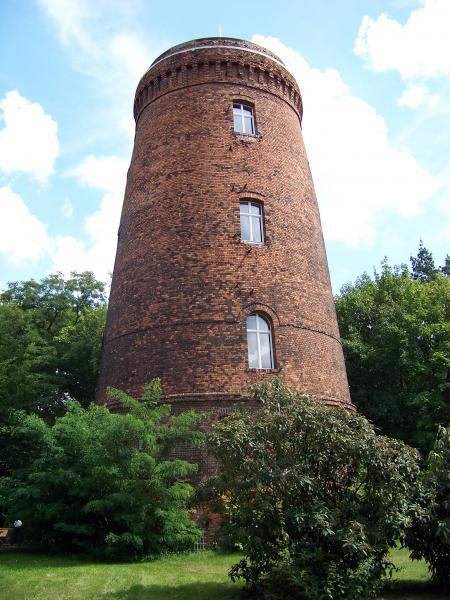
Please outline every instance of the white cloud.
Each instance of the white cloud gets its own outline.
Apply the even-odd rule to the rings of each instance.
[[[112,62],[119,62],[126,71],[137,83],[144,74],[150,65],[150,57],[149,52],[142,42],[136,35],[128,33],[120,33],[112,38],[108,47],[109,48]]]
[[[450,0],[422,0],[420,7],[412,11],[404,25],[382,13],[376,20],[364,15],[355,41],[354,52],[365,59],[372,69],[379,72],[397,71],[408,86],[398,101],[398,105],[412,108],[427,107],[433,109],[444,106],[448,101],[438,102],[440,96],[431,94],[425,85],[425,81],[433,82],[441,94],[448,95],[448,87],[445,83],[450,74]]]
[[[101,1],[94,3],[83,0],[40,0],[40,5],[50,18],[55,26],[60,40],[68,49],[77,68],[97,81],[99,93],[107,99],[108,119],[115,123],[131,137],[134,132],[134,123],[131,109],[133,102],[134,92],[139,80],[148,68],[152,60],[159,52],[159,48],[150,48],[147,41],[142,38],[136,30],[136,21],[129,32],[126,28],[131,15],[135,22],[134,3],[127,2]]]
[[[423,106],[427,106],[431,108],[437,107],[439,100],[439,96],[431,94],[425,84],[409,84],[398,101],[397,105],[415,109]]]
[[[418,214],[426,201],[437,188],[438,182],[414,157],[406,148],[396,148],[391,145],[385,121],[368,103],[353,95],[335,69],[320,70],[311,68],[300,54],[284,45],[276,38],[253,36],[253,41],[272,50],[282,58],[299,83],[303,96],[305,108],[303,132],[321,211],[321,215],[325,237],[329,240],[341,241],[351,246],[370,243],[375,234],[377,219],[390,213],[395,213],[406,217]]]
[[[90,155],[78,166],[67,174],[76,177],[81,184],[94,189],[101,190],[103,194],[99,209],[85,218],[84,227],[89,241],[85,243],[73,237],[55,237],[52,254],[53,270],[60,270],[67,274],[72,270],[92,270],[101,279],[106,281],[113,268],[119,222],[125,186],[128,161],[113,156],[105,157],[98,157]]]
[[[51,244],[46,225],[31,213],[21,197],[8,186],[0,188],[0,253],[4,254],[10,262],[17,266],[30,262],[35,262],[44,257],[50,252]]]
[[[39,0],[39,4],[46,10],[49,15],[58,25],[58,34],[60,39],[63,44],[67,45],[74,42],[82,48],[90,52],[94,52],[94,48],[90,38],[85,29],[87,21],[92,14],[92,2],[90,6],[87,2],[68,0]]]
[[[59,146],[57,134],[58,127],[56,122],[45,112],[39,103],[34,103],[25,98],[17,91],[13,90],[7,93],[5,97],[0,101],[0,107],[5,126],[0,131],[0,169],[8,174],[16,171],[29,173],[33,175],[39,180],[44,181],[53,171],[54,163],[59,153]]]
[[[131,142],[134,132],[134,121],[132,111],[134,92],[140,78],[146,71],[161,47],[151,48],[147,38],[140,35],[136,19],[138,7],[134,1],[100,0],[94,3],[87,0],[39,0],[39,4],[55,27],[58,37],[79,71],[95,80],[102,107],[97,133],[91,130],[93,137],[97,135],[103,138],[106,132],[112,131],[115,136],[118,130],[125,132]],[[73,268],[93,270],[99,278],[105,279],[112,270],[128,162],[117,157],[102,157],[90,156],[68,174],[78,179],[79,183],[102,192],[100,207],[85,219],[84,225],[87,241],[83,242],[72,236],[54,237],[52,253],[53,268],[68,272]],[[105,130],[105,122],[115,123],[115,129],[108,126]],[[129,152],[129,146],[124,146],[124,152]]]
[[[98,157],[90,154],[81,164],[69,171],[68,175],[77,177],[80,183],[91,188],[117,193],[118,192],[123,193],[126,175],[126,170],[128,166],[128,162],[116,156]]]
[[[366,57],[371,67],[378,71],[397,70],[405,81],[418,77],[432,78],[450,74],[450,2],[446,0],[424,0],[422,7],[412,11],[407,21],[404,25],[384,14],[375,19],[365,16],[362,21],[355,43],[355,53]]]
[[[57,236],[52,239],[52,247],[49,256],[52,262],[50,270],[52,272],[58,271],[63,273],[67,276],[71,271],[93,271],[103,281],[103,272],[99,274],[90,261],[90,256],[85,243],[81,240],[72,236]]]
[[[50,260],[51,264],[50,271],[61,271],[67,275],[74,270],[80,271],[87,270],[93,271],[100,280],[107,281],[113,269],[117,235],[124,192],[128,162],[115,156],[103,157],[90,156],[68,174],[77,178],[80,184],[98,190],[103,193],[99,209],[86,217],[84,223],[84,229],[86,233],[86,241],[72,236],[50,236],[46,225],[36,216],[32,214],[20,196],[7,187],[0,188],[0,253],[4,254],[9,262],[19,266],[42,259]]]

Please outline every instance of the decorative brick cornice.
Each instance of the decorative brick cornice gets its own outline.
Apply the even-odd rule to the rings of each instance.
[[[254,44],[247,48],[233,45],[201,45],[166,53],[150,68],[140,81],[136,93],[134,105],[134,114],[136,123],[145,108],[162,96],[187,87],[205,84],[230,84],[250,88],[256,88],[278,96],[293,108],[301,121],[302,117],[302,100],[299,88],[294,78],[275,56]]]

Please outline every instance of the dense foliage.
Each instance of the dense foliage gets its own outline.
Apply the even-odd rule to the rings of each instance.
[[[411,273],[406,266],[391,268],[385,260],[380,273],[375,273],[374,279],[365,274],[352,284],[343,287],[340,296],[336,298],[336,307],[345,356],[352,400],[360,411],[387,435],[401,439],[427,453],[431,447],[439,425],[446,426],[450,421],[450,357],[448,351],[450,332],[450,295],[449,258],[443,268],[435,269],[431,254],[421,245],[418,256],[411,259],[413,267]]]
[[[450,427],[446,428],[440,427],[434,448],[429,454],[424,475],[423,489],[419,504],[412,520],[412,525],[406,532],[404,542],[411,551],[411,556],[414,560],[423,558],[427,561],[434,579],[448,585],[450,581]]]
[[[26,459],[27,444],[16,436],[17,427],[15,411],[20,410],[43,417],[48,422],[52,422],[56,416],[64,414],[67,399],[75,399],[85,407],[94,399],[96,379],[106,312],[106,298],[103,284],[95,280],[91,272],[74,273],[66,281],[61,274],[51,275],[38,282],[33,280],[8,284],[8,289],[0,295],[0,476],[6,473]]]
[[[159,404],[161,388],[158,380],[153,380],[147,388],[140,402],[115,389],[111,393],[122,402],[125,413],[113,414],[104,406],[90,405],[86,410],[76,401],[68,401],[66,414],[51,425],[36,415],[19,415],[16,434],[28,443],[27,460],[8,477],[0,478],[0,499],[6,507],[9,521],[20,518],[23,522],[25,541],[50,549],[133,556],[153,554],[164,551],[189,547],[198,538],[199,532],[189,517],[188,503],[192,490],[186,479],[197,467],[183,460],[170,460],[174,445],[181,443],[197,443],[201,438],[195,427],[201,417],[196,413],[186,413],[171,417],[169,405]]]
[[[74,273],[66,281],[61,274],[51,275],[38,282],[33,280],[8,284],[8,289],[0,294],[0,423],[4,421],[10,409],[22,409],[28,412],[35,412],[49,420],[63,412],[65,400],[71,398],[86,406],[94,399],[95,385],[106,313],[106,298],[103,284],[95,279],[90,272]]]
[[[401,442],[378,435],[363,416],[339,408],[329,407],[318,401],[291,391],[278,380],[253,387],[253,393],[262,406],[257,412],[237,412],[216,423],[210,439],[212,450],[219,462],[221,474],[210,482],[212,494],[219,502],[226,516],[229,534],[241,545],[245,558],[231,569],[231,577],[243,579],[258,598],[337,598],[360,599],[374,595],[382,577],[389,568],[386,555],[403,529],[419,472],[418,453]]]

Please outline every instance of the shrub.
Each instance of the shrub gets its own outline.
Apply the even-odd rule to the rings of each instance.
[[[383,576],[392,568],[386,557],[403,528],[419,473],[418,453],[401,442],[377,435],[369,422],[361,415],[339,408],[327,406],[322,402],[289,390],[280,380],[252,387],[252,393],[262,406],[257,412],[236,412],[216,424],[210,438],[211,447],[220,464],[221,474],[209,482],[210,492],[222,506],[228,529],[242,548],[245,556],[230,572],[232,579],[244,578],[247,588],[259,598],[338,598],[359,599],[374,596]]]
[[[450,579],[450,428],[440,427],[438,433],[433,450],[429,454],[424,472],[422,493],[413,516],[411,527],[407,529],[404,539],[404,543],[411,551],[411,559],[426,559],[434,579],[440,583],[448,584]]]
[[[10,521],[19,517],[23,522],[23,532],[26,542],[57,550],[71,550],[131,557],[190,547],[201,533],[190,519],[188,507],[193,488],[185,480],[197,467],[185,461],[170,459],[175,444],[200,442],[200,434],[194,428],[201,417],[193,412],[170,417],[170,407],[159,403],[161,392],[159,380],[154,380],[147,387],[140,402],[117,390],[111,390],[111,395],[123,403],[124,413],[111,413],[106,406],[91,405],[86,410],[74,401],[67,402],[67,412],[51,426],[35,415],[21,415],[20,435],[36,448],[28,463],[13,471],[11,476],[3,478],[0,490],[0,501],[6,506]]]

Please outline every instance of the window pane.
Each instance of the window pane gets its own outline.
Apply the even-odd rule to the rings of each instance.
[[[270,327],[268,322],[262,317],[258,315],[256,315],[256,317],[258,321],[258,328],[259,330],[267,332],[270,331]]]
[[[259,240],[260,243],[264,243],[264,237],[263,222],[261,217],[259,220],[259,230],[258,234],[260,239]]]
[[[258,355],[257,333],[248,333],[248,359],[250,368],[259,368]]]
[[[255,131],[254,124],[253,110],[252,107],[239,103],[233,103],[233,108],[234,128],[235,132],[241,133],[254,134]]]
[[[240,202],[240,213],[243,214],[243,213],[248,214],[249,212],[249,207],[248,202]]]
[[[262,333],[260,335],[261,363],[261,368],[272,368],[272,360],[270,342],[270,335]]]
[[[235,112],[234,115],[234,131],[243,133],[242,126],[242,119],[240,113],[236,114]]]
[[[250,206],[250,210],[251,214],[256,215],[260,215],[261,213],[261,209],[260,205],[253,203]]]
[[[261,222],[259,217],[251,217],[252,221],[251,226],[252,224],[252,240],[250,241],[257,243],[262,243],[261,228]]]
[[[257,316],[255,315],[251,315],[247,317],[247,329],[256,329],[256,320]]]
[[[250,232],[250,217],[246,216],[245,216],[241,214],[240,216],[241,230],[241,240],[246,241],[251,241]]]
[[[253,128],[253,119],[251,115],[248,116],[246,113],[244,116],[244,123],[245,133],[253,134],[254,133]]]

